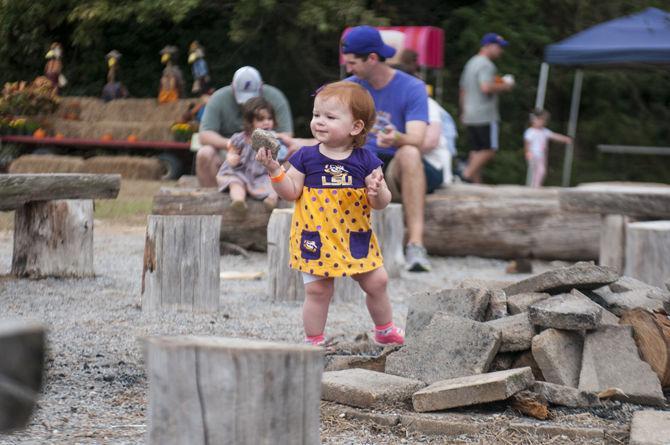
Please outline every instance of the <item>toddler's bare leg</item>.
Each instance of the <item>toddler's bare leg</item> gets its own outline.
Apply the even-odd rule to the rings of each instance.
[[[237,182],[230,183],[229,190],[230,196],[232,201],[245,201],[246,195],[246,191],[245,186]]]
[[[387,292],[388,274],[383,266],[372,271],[365,273],[352,276],[359,284],[362,289],[366,292],[366,304],[372,319],[376,326],[382,326],[392,321],[392,309]]]
[[[332,278],[320,279],[322,280],[313,281],[305,285],[305,300],[303,306],[303,322],[306,336],[315,336],[323,334],[327,319],[329,305],[334,291],[334,283]]]

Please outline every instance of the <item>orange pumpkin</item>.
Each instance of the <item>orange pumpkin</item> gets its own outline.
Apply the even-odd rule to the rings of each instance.
[[[113,138],[111,134],[107,133],[101,136],[101,140],[104,141],[109,141],[113,140]]]
[[[33,138],[34,137],[38,139],[41,139],[45,137],[46,137],[46,133],[42,128],[38,128],[33,134]]]
[[[61,133],[59,132],[55,134],[54,138],[58,140],[64,139],[64,135]]]
[[[136,135],[132,134],[128,136],[127,139],[128,142],[136,142],[138,141],[138,137]]]

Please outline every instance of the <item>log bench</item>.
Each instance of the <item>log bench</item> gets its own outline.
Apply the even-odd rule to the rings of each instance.
[[[108,198],[116,198],[120,188],[120,175],[82,174],[2,174],[0,178],[0,211],[15,210],[14,238],[11,274],[20,277],[84,277],[94,275],[93,262],[93,199]]]
[[[663,287],[664,281],[670,277],[670,222],[662,220],[670,220],[670,186],[661,184],[629,183],[590,183],[560,191],[560,208],[571,211],[601,215],[601,223],[599,259],[601,265],[608,265],[627,275],[637,278],[656,286]]]
[[[424,242],[430,254],[444,256],[461,256],[474,255],[493,258],[506,258],[511,259],[525,257],[554,260],[590,260],[598,258],[600,225],[600,216],[590,213],[577,213],[564,210],[559,205],[559,188],[530,189],[520,186],[497,186],[453,185],[427,196]],[[266,233],[270,213],[259,201],[247,200],[250,209],[245,220],[241,221],[229,212],[230,197],[213,189],[175,188],[162,188],[154,198],[152,213],[162,215],[222,215],[220,241],[235,243],[247,249],[265,251],[267,247]],[[284,208],[292,203],[283,203]]]

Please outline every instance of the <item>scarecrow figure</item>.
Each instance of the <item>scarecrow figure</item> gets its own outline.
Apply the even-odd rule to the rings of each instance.
[[[61,58],[62,58],[62,46],[57,42],[53,42],[45,56],[47,60],[44,71],[45,76],[50,80],[55,91],[58,92],[59,88],[63,88],[67,83],[65,76],[62,73],[63,66]]]
[[[103,88],[101,98],[102,96],[103,101],[108,102],[115,99],[124,98],[128,96],[128,92],[121,82],[117,80],[117,78],[119,67],[119,61],[122,55],[121,53],[116,50],[111,50],[105,57],[108,69],[107,78],[107,82]]]
[[[158,98],[158,103],[166,103],[176,101],[182,96],[183,90],[183,77],[181,71],[177,66],[173,64],[173,59],[175,59],[178,51],[175,46],[166,46],[160,51],[161,59],[161,63],[165,64],[166,66],[161,77]]]
[[[207,93],[209,89],[210,78],[207,64],[204,57],[204,50],[197,41],[193,41],[190,46],[189,50],[188,63],[191,64],[193,79],[192,93],[198,95]]]

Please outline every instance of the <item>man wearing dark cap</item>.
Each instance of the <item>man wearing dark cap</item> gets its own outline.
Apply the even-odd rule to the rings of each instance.
[[[494,33],[487,33],[481,40],[481,47],[478,53],[466,63],[460,79],[460,91],[459,98],[462,122],[466,125],[471,147],[467,166],[460,174],[461,178],[468,182],[482,183],[481,171],[484,167],[494,156],[499,147],[498,142],[500,117],[498,107],[498,94],[512,90],[514,86],[513,78],[509,75],[502,78],[496,76],[497,71],[493,61],[501,56],[508,42],[499,35]]]
[[[216,175],[223,161],[220,152],[225,153],[229,137],[234,133],[242,131],[243,125],[241,110],[242,105],[251,98],[261,96],[271,103],[274,109],[276,128],[277,132],[291,135],[293,131],[292,117],[289,102],[283,93],[278,89],[270,85],[263,84],[260,72],[249,65],[236,70],[231,84],[216,91],[208,100],[200,127],[199,135],[201,146],[196,155],[196,173],[201,187],[217,187]]]
[[[396,49],[384,43],[378,30],[369,26],[359,26],[351,29],[342,40],[342,50],[347,71],[353,75],[346,80],[358,83],[368,90],[373,97],[377,113],[377,121],[372,132],[368,136],[365,148],[372,150],[383,161],[386,179],[395,201],[402,201],[407,229],[406,261],[410,271],[430,271],[430,266],[423,243],[425,195],[427,190],[427,178],[432,180],[434,167],[423,162],[420,147],[423,141],[428,121],[428,104],[425,84],[421,80],[389,66],[385,60],[394,56]],[[441,172],[436,177],[441,185]]]

